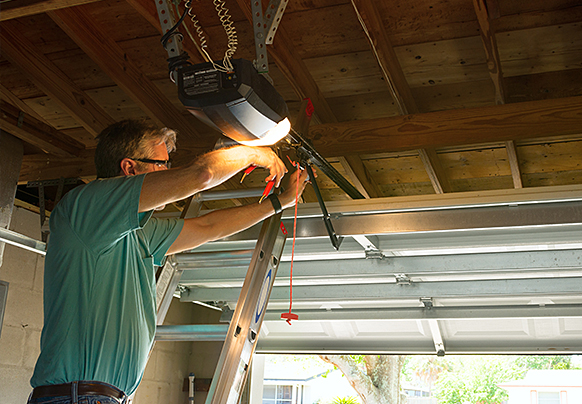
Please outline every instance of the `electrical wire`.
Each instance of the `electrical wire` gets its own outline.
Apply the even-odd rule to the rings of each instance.
[[[168,58],[168,67],[171,81],[175,83],[175,79],[173,73],[181,67],[191,65],[189,61],[189,56],[187,52],[183,51],[180,55]],[[180,41],[183,40],[183,35],[177,30],[178,28],[185,18],[186,14],[184,14],[161,38],[161,42],[163,47],[167,50],[168,43],[173,39],[175,41],[174,37],[178,37]]]
[[[213,2],[218,16],[227,36],[227,49],[224,54],[222,66],[213,61],[207,50],[208,47],[206,38],[197,18],[192,9],[192,0],[187,0],[185,7],[198,36],[200,43],[200,49],[206,60],[210,62],[216,70],[224,72],[232,72],[234,69],[230,60],[236,51],[238,43],[237,33],[226,5],[225,0],[214,0]]]

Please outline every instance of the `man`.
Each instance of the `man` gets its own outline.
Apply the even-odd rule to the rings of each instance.
[[[270,170],[266,180],[274,180],[277,187],[286,171],[284,164],[270,149],[239,146],[210,152],[184,167],[169,169],[169,153],[175,149],[175,133],[167,129],[159,130],[142,122],[127,120],[110,126],[99,135],[95,158],[98,180],[71,190],[53,210],[50,220],[51,233],[45,261],[44,304],[44,325],[41,338],[41,351],[31,382],[34,389],[28,403],[75,404],[81,399],[103,404],[124,402],[136,389],[142,377],[153,340],[156,326],[155,277],[154,265],[161,265],[165,255],[177,253],[240,231],[272,215],[280,207],[285,208],[294,205],[297,179],[293,174],[289,189],[280,195],[262,203],[216,211],[194,219],[160,219],[151,217],[154,210],[220,184],[252,164]],[[303,192],[307,179],[304,171],[299,178],[299,191]]]

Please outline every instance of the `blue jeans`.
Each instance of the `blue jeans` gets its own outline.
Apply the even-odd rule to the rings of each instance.
[[[98,395],[93,395],[89,396],[78,396],[78,404],[119,404],[119,401],[111,397],[104,396]],[[70,396],[66,397],[60,396],[62,397],[46,397],[31,399],[27,402],[30,404],[72,404],[72,399]]]
[[[106,395],[77,395],[77,388],[76,387],[74,393],[72,390],[70,395],[62,396],[52,396],[32,398],[32,392],[27,404],[121,404],[126,404],[127,400],[127,396],[122,401]],[[113,389],[118,390],[117,388],[109,384],[103,382],[91,381],[90,384],[99,384],[110,387]]]

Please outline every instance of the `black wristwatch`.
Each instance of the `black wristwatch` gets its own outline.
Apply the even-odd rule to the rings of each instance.
[[[268,198],[271,202],[273,207],[275,210],[275,214],[278,214],[282,212],[282,206],[276,194],[273,193],[269,195]]]

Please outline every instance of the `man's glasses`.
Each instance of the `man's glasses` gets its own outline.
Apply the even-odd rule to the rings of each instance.
[[[161,160],[142,158],[130,158],[133,160],[141,162],[146,163],[154,164],[159,167],[165,167],[168,169],[172,168],[171,167],[171,161],[169,160]]]

